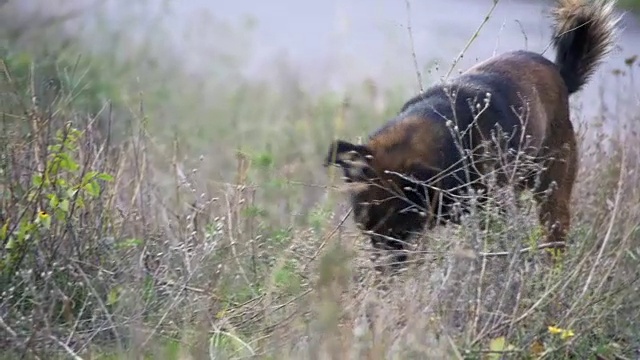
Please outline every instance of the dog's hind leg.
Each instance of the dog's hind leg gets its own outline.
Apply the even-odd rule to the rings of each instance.
[[[576,179],[578,165],[577,142],[571,128],[566,130],[570,130],[561,137],[565,142],[553,158],[547,161],[547,169],[540,174],[540,178],[535,190],[535,197],[539,205],[539,220],[546,232],[545,237],[545,243],[560,243],[553,247],[561,251],[565,248],[566,236],[571,226],[571,211],[570,204],[573,187]]]

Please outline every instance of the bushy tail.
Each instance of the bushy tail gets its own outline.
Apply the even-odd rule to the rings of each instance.
[[[613,48],[616,35],[616,27],[621,17],[614,17],[615,0],[557,0],[557,4],[552,13],[555,24],[552,43],[556,50],[556,57],[555,62],[558,67],[570,94],[580,90],[583,85],[588,82],[598,66]]]

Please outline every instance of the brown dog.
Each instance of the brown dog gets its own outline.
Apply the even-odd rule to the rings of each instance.
[[[570,225],[570,200],[578,166],[576,137],[569,115],[569,95],[581,89],[613,46],[618,18],[614,18],[614,2],[575,0],[559,0],[553,12],[555,27],[552,41],[556,51],[555,63],[540,54],[527,51],[514,51],[501,54],[474,66],[448,83],[435,85],[406,103],[397,116],[371,135],[367,143],[361,145],[339,140],[331,144],[324,166],[337,165],[343,169],[345,181],[353,185],[350,191],[356,225],[369,234],[375,250],[402,250],[411,236],[444,221],[460,222],[455,209],[464,204],[470,190],[483,190],[481,178],[490,171],[498,170],[500,183],[504,186],[509,178],[518,180],[510,183],[519,190],[532,189],[539,206],[539,221],[547,229],[546,241],[563,244]],[[514,178],[503,162],[488,161],[486,149],[500,150],[508,161],[528,157],[541,167],[540,171],[521,172]],[[404,262],[407,255],[396,255],[396,261]],[[493,138],[493,147],[483,147]]]

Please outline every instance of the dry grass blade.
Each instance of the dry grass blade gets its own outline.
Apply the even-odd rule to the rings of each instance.
[[[450,68],[446,74],[444,78],[448,79],[458,63],[463,57],[469,48],[475,41],[480,33],[480,32],[484,26],[490,18],[498,4],[499,4],[500,0],[493,0],[493,3],[491,7],[476,30],[472,35],[457,57],[454,60]]]

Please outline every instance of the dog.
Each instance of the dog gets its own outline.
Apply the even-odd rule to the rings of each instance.
[[[539,221],[545,231],[544,240],[562,250],[571,224],[570,201],[579,163],[576,135],[570,117],[569,96],[580,90],[590,79],[597,68],[614,47],[618,17],[614,16],[615,1],[558,0],[551,12],[554,23],[551,45],[556,49],[554,62],[535,52],[520,50],[503,53],[477,64],[448,82],[434,85],[407,101],[394,118],[372,133],[364,145],[338,139],[330,144],[324,167],[334,165],[342,169],[348,188],[355,224],[370,237],[373,248],[379,251],[393,250],[396,264],[406,263],[407,257],[403,252],[408,241],[421,232],[447,222],[460,223],[458,207],[468,208],[468,193],[487,190],[480,179],[491,172],[497,172],[500,185],[506,185],[510,174],[504,162],[492,161],[486,156],[488,149],[498,150],[512,160],[521,157],[530,158],[540,169],[519,174],[514,184],[517,192],[527,189],[532,190],[538,206]]]

